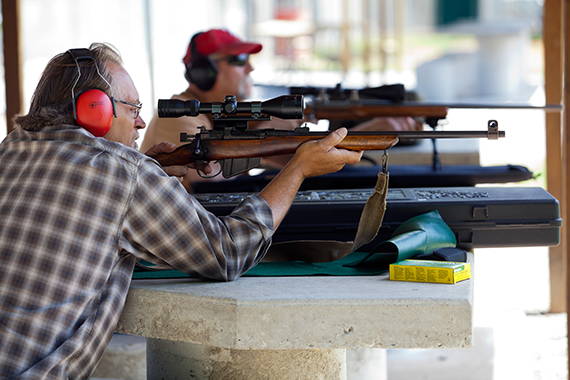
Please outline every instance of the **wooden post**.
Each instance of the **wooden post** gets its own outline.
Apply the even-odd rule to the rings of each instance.
[[[3,31],[4,57],[6,105],[7,133],[10,133],[14,128],[12,121],[13,115],[20,114],[23,110],[22,63],[22,59],[20,39],[20,0],[2,0]]]
[[[562,73],[563,77],[563,103],[564,105],[570,94],[570,49],[568,49],[568,44],[570,40],[570,27],[567,22],[570,20],[570,0],[564,0],[561,13],[563,18],[561,22],[563,33],[562,39],[563,53],[563,69]],[[563,108],[562,127],[562,164],[563,186],[565,205],[564,207],[565,211],[564,217],[568,216],[567,205],[570,204],[568,197],[568,181],[570,178],[568,171],[570,168],[569,162],[570,156],[567,151],[569,146],[570,138],[568,134],[569,113]],[[568,252],[566,248],[564,254],[566,261],[566,290],[570,284],[570,275],[568,277],[570,260],[568,260]],[[570,303],[569,297],[570,292],[566,291],[566,301],[567,325],[570,325],[570,310],[568,310]],[[567,237],[570,226],[567,219],[565,219],[563,227]],[[570,363],[568,363],[568,373],[570,376]],[[567,347],[570,347],[570,339],[568,339]]]
[[[563,76],[563,47],[562,0],[546,0],[543,9],[543,34],[545,77],[545,92],[546,104],[562,104]],[[566,209],[565,204],[562,147],[562,113],[546,113],[546,152],[547,188],[550,193],[559,200],[563,220],[566,220],[565,213]],[[566,311],[566,282],[565,278],[566,268],[565,253],[567,249],[566,229],[562,228],[560,246],[549,248],[550,264],[550,285],[551,293],[550,312],[559,313]]]

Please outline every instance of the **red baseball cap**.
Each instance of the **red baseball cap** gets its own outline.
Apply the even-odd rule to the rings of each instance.
[[[194,43],[194,52],[202,56],[206,56],[217,53],[232,55],[247,54],[255,54],[262,50],[262,45],[258,43],[248,42],[243,41],[225,29],[213,29],[200,33],[193,37],[187,49],[183,62],[187,65],[192,62],[196,58],[193,54],[192,44]]]

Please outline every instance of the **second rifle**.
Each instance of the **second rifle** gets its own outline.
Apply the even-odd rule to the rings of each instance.
[[[247,121],[270,120],[270,116],[300,120],[303,116],[303,97],[299,95],[286,95],[263,102],[236,102],[234,96],[228,96],[223,103],[201,103],[197,101],[159,100],[159,117],[196,116],[201,113],[211,113],[215,130],[208,130],[202,127],[196,135],[181,134],[181,142],[189,142],[170,153],[153,156],[162,166],[183,165],[196,162],[199,171],[208,163],[214,161],[221,162],[223,177],[228,178],[247,171],[260,165],[262,157],[274,156],[294,153],[299,146],[307,141],[321,139],[330,132],[311,132],[308,127],[299,127],[292,131],[269,129],[247,129]],[[386,150],[394,146],[399,140],[406,139],[475,138],[497,139],[505,136],[504,131],[499,131],[496,120],[490,120],[486,131],[428,131],[350,132],[336,148],[359,151],[376,150]]]

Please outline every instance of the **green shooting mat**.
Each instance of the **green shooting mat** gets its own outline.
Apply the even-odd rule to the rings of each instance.
[[[287,261],[262,262],[250,270],[243,276],[312,276],[321,275],[344,276],[367,276],[380,274],[389,269],[389,265],[396,262],[411,258],[417,255],[429,253],[436,249],[456,246],[456,237],[441,217],[438,211],[434,210],[428,213],[416,216],[406,221],[395,230],[391,238],[381,243],[370,252],[353,252],[337,260],[327,262]],[[136,279],[181,278],[191,276],[176,270],[150,270],[136,267],[132,278]]]

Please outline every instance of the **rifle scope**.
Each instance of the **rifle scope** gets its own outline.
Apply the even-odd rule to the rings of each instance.
[[[235,96],[229,94],[223,102],[201,103],[197,100],[190,100],[186,101],[174,99],[165,100],[161,98],[158,102],[158,117],[171,118],[185,116],[197,116],[200,114],[212,114],[218,117],[222,115],[227,116],[240,114],[259,115],[263,114],[278,117],[284,119],[302,119],[304,110],[304,99],[302,95],[283,95],[266,101],[250,102],[237,102]]]

